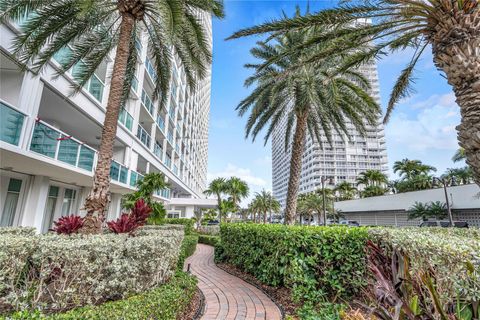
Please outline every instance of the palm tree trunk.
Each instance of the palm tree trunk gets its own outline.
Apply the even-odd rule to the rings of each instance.
[[[220,224],[222,221],[222,216],[220,208],[221,206],[221,200],[222,202],[221,195],[219,194],[217,194],[217,198],[218,214]]]
[[[266,223],[267,211],[265,211],[263,215],[263,219],[264,217],[263,222],[265,225]]]
[[[288,188],[287,199],[285,214],[285,224],[294,225],[297,205],[297,198],[300,178],[302,163],[302,158],[304,149],[307,125],[307,113],[297,115],[296,123],[296,127],[294,135],[290,165],[290,172]]]
[[[459,145],[464,148],[467,162],[472,169],[475,182],[480,186],[480,60],[479,56],[480,40],[480,19],[474,19],[474,13],[465,13],[461,10],[452,17],[442,20],[442,25],[432,38],[432,49],[435,65],[446,73],[448,82],[453,88],[461,113],[461,124],[457,126]]]
[[[124,82],[129,54],[129,44],[134,24],[134,18],[129,14],[123,14],[120,27],[120,33],[113,69],[106,112],[102,132],[97,164],[93,180],[93,187],[86,199],[84,207],[87,213],[82,231],[85,233],[100,233],[101,229],[110,200],[110,168],[113,155],[113,150],[117,129],[117,125],[123,90]]]
[[[253,212],[253,221],[255,224],[256,220],[256,214],[254,210]]]

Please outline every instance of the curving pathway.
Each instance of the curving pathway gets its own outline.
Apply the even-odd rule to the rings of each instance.
[[[198,286],[205,296],[205,308],[204,313],[201,319],[206,320],[242,320],[240,319],[251,320],[263,319],[274,320],[281,319],[281,313],[277,306],[262,291],[240,279],[224,271],[216,266],[213,259],[213,254],[214,250],[212,246],[202,244],[198,244],[195,253],[187,259],[186,264],[191,263],[190,269],[192,273],[197,276],[199,282]]]

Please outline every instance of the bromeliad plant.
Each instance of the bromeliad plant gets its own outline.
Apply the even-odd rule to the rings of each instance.
[[[137,229],[141,226],[145,225],[148,218],[152,210],[148,205],[142,198],[136,201],[134,206],[129,214],[124,213],[115,221],[111,221],[107,222],[108,229],[115,233],[127,233],[131,234]]]
[[[85,219],[77,215],[71,215],[69,216],[61,217],[56,221],[54,223],[54,227],[50,230],[55,232],[58,234],[65,234],[69,235],[75,233],[77,233],[83,225]]]

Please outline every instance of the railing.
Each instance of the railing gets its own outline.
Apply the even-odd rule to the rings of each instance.
[[[181,135],[181,127],[179,123],[177,121],[176,128],[176,129],[178,133],[178,135]]]
[[[132,90],[136,93],[138,89],[138,80],[135,75],[134,75],[132,79],[131,86]]]
[[[103,81],[95,74],[87,82],[84,87],[94,98],[100,102],[102,102],[103,92],[105,86]],[[58,51],[52,58],[62,65],[69,61],[71,53],[71,49],[67,46]],[[79,76],[79,72],[81,72],[82,65],[84,64],[82,60],[71,69],[70,73],[76,81]]]
[[[167,135],[167,139],[173,146],[173,134],[170,130]]]
[[[169,199],[171,197],[171,193],[170,189],[166,188],[165,189],[157,190],[154,191],[154,194],[161,197]]]
[[[164,163],[169,169],[171,166],[171,159],[169,155],[166,155],[164,162]]]
[[[114,160],[112,160],[111,165],[110,172],[110,176],[112,180],[120,182],[126,184],[128,179],[128,171],[129,171],[127,167],[121,164]]]
[[[120,111],[118,122],[119,122],[125,126],[125,127],[131,131],[133,126],[133,116],[124,108],[123,107]]]
[[[171,106],[169,110],[169,114],[171,119],[174,120],[175,118],[175,106]]]
[[[155,142],[154,149],[154,153],[160,160],[161,162],[163,158],[163,149],[161,145],[157,142]]]
[[[155,70],[149,58],[146,58],[145,65],[146,70],[150,77],[153,82],[155,82],[157,78],[157,75]]]
[[[96,150],[82,143],[76,139],[51,126],[44,122],[39,120],[35,125],[29,150],[60,161],[85,170],[92,172],[95,159]]]
[[[153,117],[154,111],[154,107],[153,103],[151,99],[148,95],[144,89],[142,89],[142,94],[141,98],[142,104]]]
[[[130,186],[134,187],[138,184],[136,183],[140,181],[145,177],[143,175],[133,170],[131,170],[130,173]]]
[[[178,155],[179,153],[180,155],[180,149],[178,143],[175,145],[175,149]]]
[[[161,131],[164,132],[165,130],[165,121],[161,115],[158,115],[156,121],[157,124]]]
[[[147,132],[142,126],[138,125],[137,134],[137,136],[142,143],[149,148],[150,148],[151,138],[149,134]]]
[[[173,167],[173,171],[175,175],[178,175],[178,168],[175,164]]]
[[[17,146],[19,145],[20,138],[22,131],[25,115],[14,109],[2,102],[0,102],[0,140]]]

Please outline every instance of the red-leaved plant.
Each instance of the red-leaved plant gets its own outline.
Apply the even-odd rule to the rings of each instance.
[[[133,207],[130,214],[124,213],[116,220],[107,222],[108,229],[115,233],[132,233],[139,227],[144,225],[152,210],[146,203],[143,199],[138,199]]]
[[[83,226],[84,220],[85,219],[77,215],[69,215],[71,216],[67,216],[59,218],[58,220],[54,222],[54,227],[50,230],[54,231],[58,234],[65,234],[69,235],[70,234],[77,233],[79,229]]]

